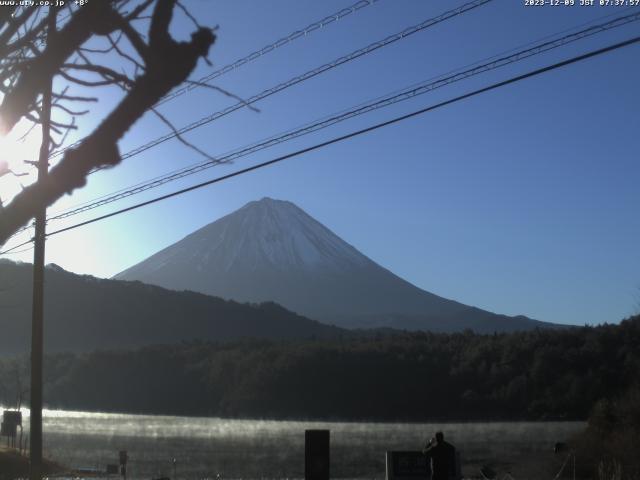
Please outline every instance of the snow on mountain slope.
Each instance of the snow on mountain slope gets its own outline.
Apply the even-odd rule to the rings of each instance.
[[[195,271],[204,271],[210,268],[219,273],[228,273],[240,268],[248,273],[265,268],[271,268],[281,271],[304,270],[342,271],[374,264],[370,260],[292,203],[265,198],[260,201],[251,202],[240,209],[196,231],[175,244],[159,252],[143,262],[119,274],[115,278],[123,279],[150,275],[154,272],[175,268],[188,263]]]
[[[421,290],[370,260],[291,202],[266,198],[249,203],[236,211],[200,229],[114,277],[123,280],[136,280],[176,290],[190,290],[236,300],[253,302],[274,301],[309,318],[351,327],[395,326],[400,328],[442,330],[473,328],[482,332],[481,323],[498,319],[499,331],[522,324],[523,328],[532,328],[528,322],[539,323],[523,317],[512,318],[486,312]]]

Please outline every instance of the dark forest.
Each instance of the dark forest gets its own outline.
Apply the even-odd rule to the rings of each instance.
[[[471,333],[445,334],[407,332],[297,341],[247,340],[224,343],[195,342],[145,347],[140,349],[99,351],[87,354],[52,354],[45,359],[45,402],[53,408],[160,414],[225,416],[230,417],[372,420],[383,421],[565,419],[586,419],[599,401],[617,397],[637,383],[640,370],[640,315],[615,325],[537,330],[518,333],[483,335]],[[0,399],[6,406],[15,402],[19,384],[28,385],[26,359],[4,359],[0,364]]]

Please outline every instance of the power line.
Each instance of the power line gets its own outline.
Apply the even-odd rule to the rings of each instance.
[[[16,255],[28,252],[33,250],[34,248],[34,246],[32,245],[27,248],[21,250],[9,252],[0,252],[0,255],[4,255],[6,253],[13,255]],[[30,239],[28,243],[32,243]]]
[[[160,105],[201,86],[200,84],[208,83],[214,79],[219,77],[269,53],[279,48],[307,35],[374,3],[379,0],[360,0],[352,5],[328,16],[288,35],[255,51],[244,57],[222,67],[207,75],[197,80],[198,84],[192,84],[184,86],[168,94],[159,101],[156,106]]]
[[[328,127],[363,114],[421,95],[450,84],[484,72],[514,63],[602,32],[640,20],[640,12],[616,18],[608,22],[590,27],[586,29],[518,51],[511,55],[500,57],[491,57],[491,61],[482,64],[474,63],[475,67],[439,77],[437,81],[426,81],[395,93],[361,105],[353,109],[320,120],[228,153],[212,161],[203,162],[171,173],[98,198],[50,217],[48,221],[64,219],[151,189],[224,163],[229,163],[234,160],[267,148]]]
[[[197,80],[195,84],[186,85],[166,95],[157,102],[154,106],[159,106],[172,100],[215,79],[265,55],[279,48],[289,44],[329,25],[347,16],[373,4],[380,0],[360,0],[355,3],[308,25],[285,36],[251,53],[224,66]],[[82,139],[68,146],[53,153],[52,158],[62,153],[68,149],[78,146],[83,140]]]
[[[343,64],[437,24],[488,3],[493,0],[474,0],[455,9],[449,10],[435,17],[426,20],[419,24],[407,28],[403,30],[348,54],[287,81],[253,96],[247,100],[239,102],[190,124],[175,132],[171,132],[121,155],[121,159],[125,160],[167,141],[179,135],[200,127],[229,114],[245,106],[263,99],[301,82],[309,79]],[[52,158],[60,155],[77,144],[79,142],[52,153]],[[99,168],[94,170],[90,174],[103,169]]]
[[[510,53],[526,47],[541,47],[539,43],[557,36],[597,22],[616,15],[616,13],[611,13],[577,25],[513,48],[453,70],[438,76],[433,77],[405,88],[360,104],[351,108],[359,108],[383,99],[391,95],[395,95],[423,85],[427,82],[438,79],[442,79],[456,73],[463,72],[488,61],[499,59]],[[86,205],[98,207],[104,204],[102,200],[109,199],[118,200],[127,196],[120,197],[119,194],[135,190],[131,193],[140,193],[136,189],[178,174],[179,178],[198,172],[192,170],[200,171],[218,165],[220,157],[215,161],[206,161],[166,173],[139,183],[81,202],[61,211],[62,214],[78,210]],[[235,149],[223,154],[223,157],[250,147],[274,141],[301,129],[312,126],[340,114],[344,114],[350,111],[349,108],[339,112],[280,134],[260,140],[239,149]],[[633,21],[639,20],[637,15],[630,15],[625,17],[620,17],[604,24],[594,26],[582,31],[568,35],[564,38],[575,35],[579,35],[589,30],[601,28],[601,31],[621,26],[625,23],[609,25],[613,22],[620,22],[626,19]],[[634,9],[630,6],[622,11],[629,11]],[[599,30],[592,33],[599,33]]]
[[[526,79],[600,55],[640,42],[640,35],[633,38],[578,56],[510,78],[436,104],[347,134],[314,145],[241,170],[194,185],[123,209],[82,222],[48,233],[47,237],[68,231],[167,199],[244,174],[281,162],[360,135],[409,119],[440,108]]]
[[[33,242],[33,239],[30,239],[11,248],[1,251],[0,250],[0,255],[5,255],[11,253],[17,254],[26,251],[30,250],[34,247],[31,247],[22,251],[16,252],[14,251],[17,249]]]
[[[228,107],[204,117],[181,128],[174,132],[173,131],[135,148],[121,155],[122,160],[130,158],[169,140],[219,119],[246,106],[269,97],[304,81],[308,80],[342,65],[435,25],[490,2],[494,0],[474,0],[461,6],[424,21],[387,37],[313,69],[254,95],[246,100],[240,101]],[[71,145],[52,154],[51,159],[59,156],[74,145]],[[91,173],[102,170],[98,168]]]
[[[244,101],[239,102],[224,109],[202,118],[178,130],[178,134],[183,134],[212,122],[246,106],[269,97],[295,85],[331,70],[339,66],[361,57],[442,22],[450,19],[490,2],[491,0],[474,0],[457,8],[445,12],[440,15],[426,20],[416,25],[407,28],[382,40],[373,43],[304,73],[257,94]],[[177,136],[174,131],[134,149],[122,155],[123,160],[143,152]]]

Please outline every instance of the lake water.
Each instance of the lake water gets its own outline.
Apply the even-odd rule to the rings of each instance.
[[[129,455],[128,478],[174,477],[172,459],[176,459],[177,479],[220,478],[304,478],[304,430],[311,428],[329,429],[331,437],[331,476],[347,478],[385,478],[385,450],[420,450],[427,438],[439,429],[445,432],[445,437],[461,451],[463,471],[467,476],[476,476],[479,466],[489,463],[502,472],[511,471],[517,479],[528,477],[533,466],[549,463],[544,473],[551,473],[561,462],[562,458],[552,455],[554,442],[566,440],[585,427],[582,422],[511,422],[423,424],[278,421],[111,414],[48,410],[44,412],[44,442],[45,456],[71,467],[91,467],[104,470],[107,464],[118,464],[118,450],[127,450]],[[28,412],[25,411],[25,433],[28,432]]]

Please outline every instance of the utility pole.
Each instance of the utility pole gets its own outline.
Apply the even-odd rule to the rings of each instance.
[[[41,480],[43,472],[42,465],[43,450],[42,429],[42,413],[43,365],[44,331],[43,318],[44,296],[44,272],[46,228],[46,207],[42,207],[35,217],[34,256],[33,280],[32,317],[31,368],[30,430],[30,480]],[[51,141],[50,135],[52,92],[52,78],[50,78],[47,85],[43,90],[41,111],[42,141],[39,154],[37,182],[44,181],[48,173],[48,164]],[[50,5],[48,13],[48,23],[46,48],[50,49],[56,26],[56,8]]]

